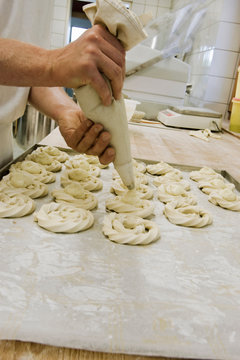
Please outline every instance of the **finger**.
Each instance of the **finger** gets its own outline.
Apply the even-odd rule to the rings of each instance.
[[[93,145],[98,137],[100,133],[103,129],[103,126],[100,124],[95,124],[85,133],[84,137],[81,138],[77,146],[77,151],[81,153],[87,153],[87,152]]]
[[[96,155],[98,156],[102,154],[109,145],[110,144],[111,136],[109,132],[103,131],[99,136],[95,143],[87,152],[88,155]]]
[[[100,164],[106,165],[114,161],[115,157],[115,149],[111,147],[107,147],[107,148],[99,157],[99,161],[102,163]]]

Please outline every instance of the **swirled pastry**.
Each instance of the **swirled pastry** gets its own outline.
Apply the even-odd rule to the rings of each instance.
[[[189,205],[185,205],[181,199],[180,201],[173,201],[166,204],[163,211],[166,217],[171,223],[187,227],[196,227],[198,228],[206,226],[212,223],[212,216],[206,211],[197,206]]]
[[[179,182],[174,182],[167,184],[163,184],[158,187],[158,199],[163,202],[166,203],[180,198],[186,200],[187,203],[193,205],[197,203],[196,199],[192,193],[188,191],[186,191],[184,185]]]
[[[74,159],[77,160],[85,160],[91,165],[95,165],[100,167],[98,168],[107,168],[109,166],[108,164],[106,165],[101,164],[99,160],[98,156],[92,155],[82,154],[78,154],[74,156]]]
[[[108,237],[112,241],[122,244],[140,245],[144,245],[152,243],[160,238],[160,230],[157,224],[152,221],[144,219],[140,217],[135,216],[131,215],[111,213],[111,214],[105,216],[103,223],[103,231],[104,235]]]
[[[135,178],[135,182],[136,182],[147,185],[149,182],[148,176],[147,175],[140,172],[135,169],[133,169]],[[120,177],[116,170],[114,169],[112,173],[112,176],[113,180],[120,179]]]
[[[0,218],[13,218],[22,217],[26,215],[31,214],[35,209],[35,204],[33,200],[29,197],[23,194],[14,194],[9,191],[4,193],[0,191]]]
[[[147,172],[153,175],[164,175],[170,172],[172,172],[179,175],[182,179],[182,175],[180,170],[176,169],[170,165],[162,161],[159,162],[155,164],[151,164],[147,166]]]
[[[146,171],[146,164],[144,162],[138,161],[134,159],[132,160],[134,169],[138,172],[145,173]]]
[[[89,228],[93,225],[94,219],[92,213],[88,210],[83,209],[61,203],[50,202],[52,203],[42,205],[39,211],[34,213],[34,219],[38,224],[40,226],[52,232],[72,233],[80,232]]]
[[[131,214],[145,218],[149,216],[153,213],[154,207],[153,203],[151,201],[139,198],[138,194],[135,190],[131,190],[127,192],[122,196],[117,196],[113,198],[110,198],[106,200],[106,208],[109,210],[114,211],[118,213],[126,213]]]
[[[56,160],[62,163],[66,161],[69,157],[67,153],[58,149],[57,147],[51,146],[46,146],[42,147],[38,147],[35,152],[38,153],[45,153],[49,155]]]
[[[148,200],[153,198],[153,189],[146,185],[138,182],[137,180],[135,183],[135,189],[137,192],[139,197],[143,199],[148,199]],[[115,193],[117,195],[124,195],[128,190],[128,189],[123,183],[121,179],[120,178],[115,180],[114,180],[111,186],[111,192]]]
[[[22,162],[17,162],[16,164],[12,164],[10,168],[10,172],[17,171],[23,171],[28,173],[32,175],[35,181],[36,180],[45,183],[51,183],[55,182],[56,178],[55,174],[51,172],[46,170],[44,166],[35,162],[26,160]]]
[[[235,188],[234,184],[230,184],[226,183],[223,179],[217,178],[212,178],[207,181],[201,180],[203,181],[199,181],[198,186],[202,191],[203,192],[209,195],[212,191],[223,189],[228,189],[232,190]]]
[[[218,205],[223,208],[234,211],[240,211],[240,196],[237,196],[231,189],[227,188],[218,190],[215,191],[210,193],[208,200],[215,205]]]
[[[62,166],[60,162],[54,159],[51,156],[44,152],[40,152],[34,151],[33,153],[29,154],[26,158],[26,160],[30,160],[40,164],[44,166],[47,171],[56,172],[60,171],[62,168]]]
[[[68,204],[88,210],[92,210],[96,207],[98,203],[97,199],[91,192],[86,190],[78,183],[73,182],[62,189],[57,189],[52,191],[52,195],[55,199],[56,202],[59,202]]]
[[[204,167],[199,170],[190,172],[189,177],[193,180],[197,182],[202,181],[208,181],[214,178],[223,179],[223,177],[212,169],[213,168],[208,167]]]
[[[7,189],[11,190],[12,193],[19,194],[23,194],[28,196],[34,199],[35,198],[43,197],[47,195],[48,193],[48,189],[47,185],[35,180],[32,175],[28,174],[30,173],[24,172],[14,171],[5,176],[4,177],[0,183],[0,190],[3,189]]]
[[[73,157],[65,162],[65,165],[67,169],[81,169],[86,171],[91,175],[96,177],[100,176],[101,171],[98,165],[90,164],[87,160],[83,159],[77,159]]]
[[[81,184],[84,189],[90,191],[94,191],[101,190],[103,185],[102,180],[96,177],[89,175],[87,171],[80,169],[72,169],[70,170],[66,170],[61,177],[61,184],[64,188],[65,187],[73,182],[77,182]]]
[[[171,182],[180,182],[184,184],[186,190],[188,190],[190,189],[190,185],[186,180],[182,180],[182,174],[171,172],[169,172],[164,175],[158,176],[154,176],[153,183],[154,185],[158,187],[159,186],[162,184],[167,184]]]

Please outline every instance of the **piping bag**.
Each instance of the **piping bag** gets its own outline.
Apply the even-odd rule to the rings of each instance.
[[[130,139],[128,129],[128,124],[126,110],[123,96],[118,100],[113,99],[110,106],[104,106],[97,92],[93,89],[91,85],[83,85],[74,91],[79,104],[86,117],[97,123],[101,123],[104,127],[111,135],[111,145],[115,148],[116,154],[114,162],[114,166],[122,180],[124,184],[129,189],[133,189],[135,185],[130,144]],[[100,24],[107,28],[109,32],[116,36],[126,50],[130,49],[147,37],[146,33],[143,29],[143,25],[139,18],[131,11],[127,10],[122,1],[118,0],[96,0],[96,3],[86,5],[82,8],[93,25]],[[105,78],[111,91],[111,86],[109,80]]]

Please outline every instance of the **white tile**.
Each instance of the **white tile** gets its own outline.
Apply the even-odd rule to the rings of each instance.
[[[158,6],[158,0],[147,0],[145,3],[145,5],[152,6]]]
[[[65,32],[65,21],[61,20],[53,20],[52,23],[52,31],[53,33],[64,34]]]
[[[191,55],[186,57],[186,61],[191,67],[191,74],[194,75],[207,75],[209,72],[211,68],[214,54],[214,49],[206,51],[192,54]]]
[[[209,73],[210,74],[214,76],[224,77],[229,78],[233,78],[237,60],[238,54],[235,52],[220,50],[214,50],[214,54],[211,66]]]
[[[170,9],[171,7],[171,0],[158,0],[158,6],[160,7],[164,7]]]
[[[157,16],[163,16],[168,13],[169,13],[170,10],[168,8],[162,7],[158,7],[157,10]]]
[[[155,17],[156,19],[157,13],[157,6],[145,5],[144,12],[147,13],[151,13],[154,19]]]
[[[238,0],[224,0],[223,2],[223,6],[220,20],[225,21],[240,23],[240,1]]]
[[[63,47],[65,44],[64,45],[65,39],[64,35],[58,34],[53,33],[51,36],[51,47],[58,48]]]
[[[67,7],[68,5],[69,2],[70,4],[69,0],[55,0],[54,5],[55,3],[55,6]]]
[[[232,81],[231,79],[222,78],[209,76],[208,79],[206,91],[205,96],[205,100],[210,101],[223,103],[227,104],[228,102],[229,94],[231,89]]]
[[[140,15],[144,13],[144,10],[145,6],[141,4],[133,3],[132,6],[132,11],[133,11],[138,15]]]
[[[216,42],[216,46],[218,49],[222,49],[235,51],[239,51],[240,47],[240,24],[225,22],[220,22],[218,28],[218,32]]]
[[[53,18],[59,20],[65,20],[67,15],[67,9],[63,7],[55,6],[54,7],[54,11]]]
[[[196,35],[194,39],[193,45],[192,52],[199,52],[213,49],[216,45],[216,41],[218,32],[218,23],[216,23],[206,28],[199,30]]]
[[[133,0],[133,4],[144,4],[145,6],[146,0]]]

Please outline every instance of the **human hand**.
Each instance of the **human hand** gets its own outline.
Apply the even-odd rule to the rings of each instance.
[[[72,88],[76,88],[89,83],[98,93],[104,105],[110,105],[112,100],[112,95],[107,83],[102,75],[103,73],[110,81],[113,95],[115,99],[120,99],[125,73],[125,51],[120,42],[101,25],[94,25],[75,41],[60,49],[52,50],[51,55],[51,70],[55,85],[56,85]]]
[[[110,145],[109,147],[111,136],[108,132],[103,130],[103,126],[100,124],[94,124],[93,122],[86,118],[80,108],[76,109],[70,109],[70,108],[62,113],[61,117],[58,120],[59,129],[67,144],[69,146],[78,152],[83,153],[90,155],[94,155],[98,156],[101,163],[105,165],[113,161],[115,157],[115,150]]]

